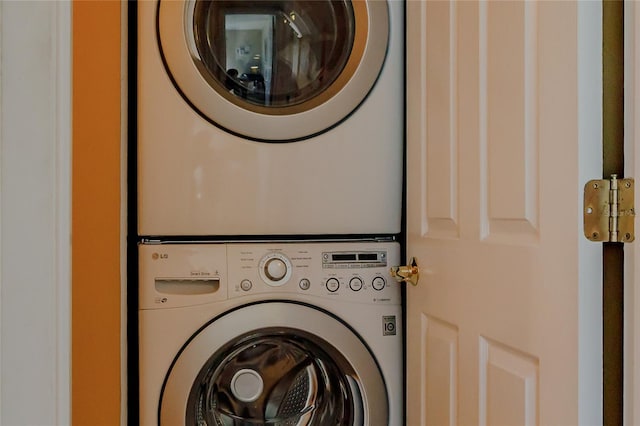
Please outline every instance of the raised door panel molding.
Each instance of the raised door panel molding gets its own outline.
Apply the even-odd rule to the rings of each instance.
[[[480,426],[503,424],[529,426],[536,426],[538,422],[539,403],[538,398],[538,380],[539,361],[534,357],[480,336],[480,346],[479,350],[480,358],[479,398],[480,402],[479,410],[480,416],[479,422]]]
[[[539,186],[538,148],[538,97],[537,6],[535,2],[483,2],[479,6],[479,68],[480,92],[479,97],[481,164],[482,221],[483,237],[504,242],[523,243],[536,242],[538,234]]]
[[[455,237],[459,235],[458,222],[458,125],[459,127],[457,90],[458,84],[457,61],[457,8],[455,2],[427,2],[425,6],[426,17],[425,22],[425,48],[428,53],[425,71],[426,95],[426,108],[425,112],[426,132],[425,148],[426,160],[425,186],[426,192],[426,218],[428,225],[428,237]]]
[[[423,407],[422,422],[428,425],[448,425],[452,426],[457,424],[457,412],[458,390],[457,384],[458,366],[458,331],[456,327],[435,318],[424,315],[422,321],[422,348],[424,369],[421,375],[424,383]]]

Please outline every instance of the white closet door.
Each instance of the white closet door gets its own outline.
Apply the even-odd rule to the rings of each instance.
[[[408,256],[415,256],[423,274],[417,286],[408,288],[408,425],[587,425],[601,423],[601,245],[588,242],[582,235],[582,190],[586,180],[601,177],[601,15],[599,2],[407,1],[408,110]]]

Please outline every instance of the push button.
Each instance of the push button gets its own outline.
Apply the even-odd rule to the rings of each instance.
[[[240,287],[243,291],[247,291],[251,290],[252,286],[252,282],[250,280],[246,279],[245,279],[240,282]]]
[[[379,291],[385,288],[386,282],[384,278],[380,277],[375,277],[372,282],[372,286],[375,290]]]
[[[339,288],[340,285],[338,280],[335,278],[331,278],[327,280],[326,285],[327,290],[331,292],[336,292]]]
[[[363,283],[362,279],[358,277],[355,277],[350,280],[349,285],[350,289],[354,291],[358,291],[362,289],[363,285]]]
[[[310,282],[308,279],[304,278],[300,280],[299,285],[300,289],[304,290],[308,290],[310,287]]]

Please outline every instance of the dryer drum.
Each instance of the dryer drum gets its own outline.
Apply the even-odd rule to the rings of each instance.
[[[310,335],[306,336],[298,330],[289,332],[264,328],[239,339],[231,346],[225,347],[216,352],[202,368],[193,385],[187,402],[186,425],[216,425],[225,426],[248,425],[296,426],[309,425],[353,425],[356,419],[362,419],[362,406],[355,373],[343,356],[325,342],[313,342],[319,338]]]
[[[231,133],[259,141],[291,141],[304,139],[328,130],[348,117],[364,100],[375,85],[385,61],[389,42],[389,12],[386,2],[374,1],[325,0],[321,1],[281,0],[244,1],[232,0],[202,0],[170,1],[166,0],[159,3],[157,14],[158,45],[166,69],[175,87],[186,101],[206,120]],[[292,125],[290,117],[299,117],[303,123]]]
[[[354,9],[348,1],[267,1],[255,2],[218,0],[214,1],[196,1],[193,7],[193,43],[189,46],[195,64],[212,88],[238,105],[250,109],[256,106],[265,106],[262,112],[276,114],[277,108],[298,105],[324,95],[343,71],[354,72],[345,68],[352,50],[355,31]]]

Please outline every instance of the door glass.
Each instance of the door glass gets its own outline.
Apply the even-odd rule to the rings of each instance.
[[[355,31],[354,12],[350,1],[271,1],[227,1],[219,0],[207,1],[197,0],[193,12],[193,38],[196,50],[191,52],[198,68],[209,85],[239,105],[254,105],[272,107],[285,107],[299,104],[311,99],[328,88],[337,78],[345,67],[352,49]]]
[[[355,375],[352,369],[342,355],[327,343],[298,330],[294,332],[281,329],[266,329],[253,332],[242,337],[215,353],[202,368],[191,390],[187,403],[186,424],[195,425],[351,425],[355,419],[362,418],[362,405]]]

